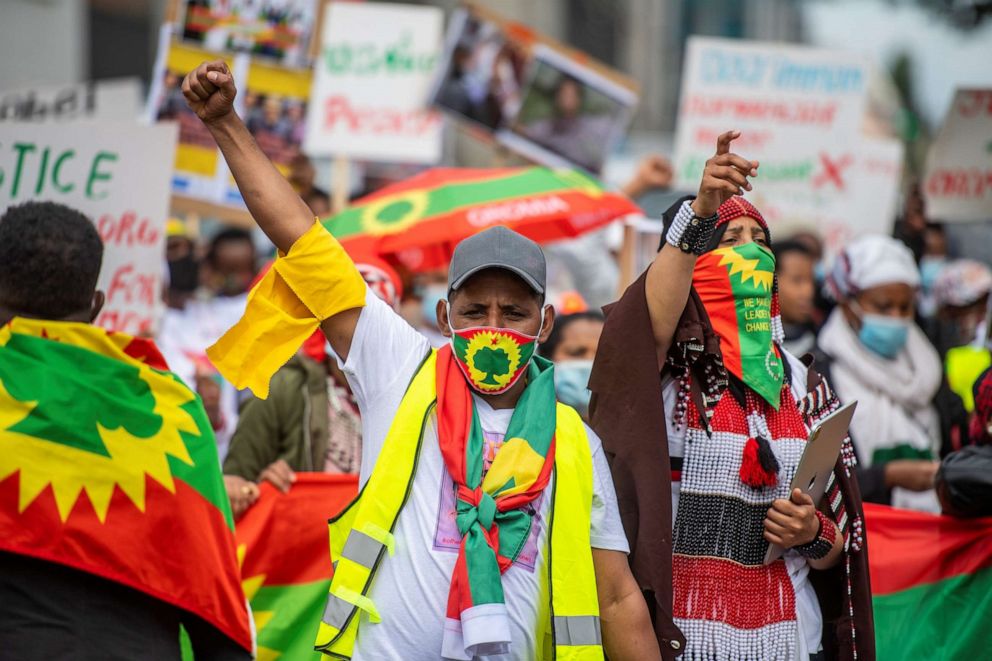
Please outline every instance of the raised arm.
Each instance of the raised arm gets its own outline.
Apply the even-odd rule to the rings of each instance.
[[[659,365],[663,365],[672,342],[675,331],[688,299],[694,266],[702,247],[695,251],[693,243],[705,237],[705,227],[713,228],[718,207],[732,196],[752,189],[747,177],[757,175],[758,161],[750,161],[730,152],[731,142],[741,135],[739,131],[729,131],[719,136],[715,155],[706,162],[697,197],[691,204],[693,218],[688,221],[688,227],[681,227],[677,219],[668,234],[665,244],[649,268],[646,281],[646,297],[656,343]],[[680,241],[683,228],[685,238],[693,240]]]
[[[182,84],[182,90],[188,104],[209,130],[222,152],[248,208],[255,221],[279,250],[286,252],[314,225],[314,215],[288,182],[260,149],[233,107],[236,91],[232,73],[222,60],[204,63],[187,75]],[[347,359],[361,310],[356,308],[343,311],[322,321],[321,328],[334,349],[342,359]]]
[[[236,90],[233,77],[225,62],[217,60],[203,63],[187,75],[182,84],[182,90],[188,104],[208,129],[222,152],[248,208],[254,219],[276,247],[285,252],[313,225],[314,216],[292,187],[261,150],[234,109]]]

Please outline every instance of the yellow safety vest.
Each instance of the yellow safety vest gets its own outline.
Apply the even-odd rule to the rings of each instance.
[[[369,595],[377,568],[394,549],[392,531],[409,496],[426,427],[437,400],[435,368],[436,352],[432,352],[418,371],[403,398],[369,480],[354,501],[329,524],[331,555],[336,564],[326,606],[315,643],[315,649],[335,658],[351,659],[363,610],[372,626],[382,620]],[[592,461],[584,425],[575,410],[559,403],[557,409],[555,464],[549,532],[550,542],[546,560],[550,581],[550,615],[546,632],[537,639],[551,639],[545,649],[553,652],[553,658],[569,661],[599,661],[603,660],[598,602],[590,541],[590,523],[593,481]]]
[[[967,412],[972,413],[975,407],[973,389],[975,383],[980,375],[992,365],[992,355],[987,348],[967,345],[950,349],[947,353],[945,359],[945,368],[949,386],[953,392],[960,396]]]

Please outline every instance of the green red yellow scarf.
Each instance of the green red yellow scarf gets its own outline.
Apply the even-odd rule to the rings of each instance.
[[[714,330],[720,338],[720,347],[725,367],[777,410],[784,376],[783,362],[775,343],[782,340],[781,324],[774,278],[775,258],[769,249],[753,242],[740,246],[712,250],[698,259],[694,270],[692,284],[702,301]]]
[[[445,464],[457,490],[457,527],[463,536],[450,587],[442,655],[447,658],[470,659],[477,655],[504,654],[509,652],[510,628],[500,575],[510,567],[523,547],[531,531],[533,509],[525,507],[539,496],[549,483],[555,455],[556,400],[552,364],[536,356],[527,370],[528,383],[514,411],[506,432],[504,441],[487,473],[483,475],[484,439],[471,391],[450,346],[438,350],[436,377],[438,397],[437,407],[439,444]]]

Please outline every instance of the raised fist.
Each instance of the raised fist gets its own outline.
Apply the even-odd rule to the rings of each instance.
[[[182,84],[182,91],[188,105],[204,123],[208,123],[221,119],[232,113],[236,90],[231,72],[224,60],[216,60],[211,62],[204,62],[186,76]]]
[[[715,214],[722,203],[734,195],[740,195],[753,189],[747,178],[757,176],[758,162],[747,160],[740,156],[730,152],[730,143],[741,135],[739,131],[729,131],[720,135],[717,140],[716,154],[706,162],[697,198],[692,204],[694,215],[701,217],[708,217]]]

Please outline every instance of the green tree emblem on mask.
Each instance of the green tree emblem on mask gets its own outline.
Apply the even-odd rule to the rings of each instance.
[[[509,373],[511,361],[504,349],[500,348],[481,347],[476,351],[473,361],[475,369],[487,375],[482,381],[484,384],[496,386],[500,385],[495,377],[500,376],[504,376]]]

